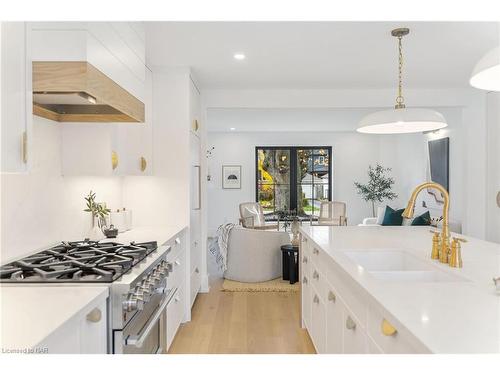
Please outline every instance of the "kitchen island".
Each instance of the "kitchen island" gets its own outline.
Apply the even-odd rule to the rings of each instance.
[[[468,242],[462,245],[463,268],[454,268],[431,259],[432,235],[427,227],[349,227],[303,226],[301,230],[300,261],[301,266],[302,324],[308,331],[319,353],[500,353],[500,293],[496,289],[492,279],[500,275],[500,245],[464,236]]]

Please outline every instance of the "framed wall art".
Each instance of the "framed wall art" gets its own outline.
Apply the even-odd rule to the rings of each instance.
[[[222,165],[222,185],[223,189],[241,189],[241,165]]]

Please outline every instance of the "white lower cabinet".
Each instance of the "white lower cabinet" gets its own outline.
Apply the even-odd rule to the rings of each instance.
[[[326,352],[333,354],[341,354],[343,351],[343,312],[345,308],[342,302],[333,289],[329,287],[326,298],[326,311],[327,317],[326,336]]]
[[[168,351],[181,324],[185,320],[187,304],[188,292],[186,280],[186,276],[188,268],[186,238],[184,231],[168,241],[167,245],[171,246],[171,250],[167,257],[167,261],[171,266],[167,281],[168,288],[176,291],[168,304],[166,311],[166,350]]]
[[[321,297],[319,292],[313,287],[311,289],[311,329],[313,340],[314,345],[316,349],[317,353],[321,354],[325,353],[326,345],[326,332],[325,328],[327,324],[326,308],[325,303]]]
[[[40,343],[37,347],[41,349],[46,349],[48,353],[57,354],[107,354],[107,324],[106,320],[107,312],[107,304],[105,299],[97,301],[81,311],[73,318],[69,320]]]
[[[304,273],[302,276],[302,315],[303,327],[307,329],[311,334],[311,309],[312,305],[311,294],[311,288],[310,284],[309,275]]]
[[[345,307],[343,317],[343,354],[362,354],[367,353],[367,337],[365,329],[360,324],[358,319]]]
[[[306,328],[316,349],[317,353],[340,354],[361,354],[368,353],[373,354],[390,353],[424,353],[428,352],[410,333],[391,319],[380,306],[371,301],[357,285],[335,265],[325,252],[306,239],[302,239],[300,252],[301,258],[301,307],[303,328]]]
[[[171,301],[169,303],[167,307],[167,340],[167,350],[169,349],[172,342],[177,332],[179,327],[183,320],[184,314],[184,288],[177,289],[177,290]]]

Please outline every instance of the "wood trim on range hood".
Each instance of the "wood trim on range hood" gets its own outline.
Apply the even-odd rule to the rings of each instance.
[[[88,62],[82,61],[59,62],[53,61],[38,61],[32,63],[33,73],[33,114],[52,120],[62,122],[145,122],[145,105],[123,88]],[[77,100],[69,100],[65,104],[64,97]],[[84,103],[75,103],[79,101]]]

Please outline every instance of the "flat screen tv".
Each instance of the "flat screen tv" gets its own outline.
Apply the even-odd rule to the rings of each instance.
[[[428,146],[430,166],[430,176],[432,181],[441,184],[449,193],[449,137],[445,138],[434,140],[428,142]]]

